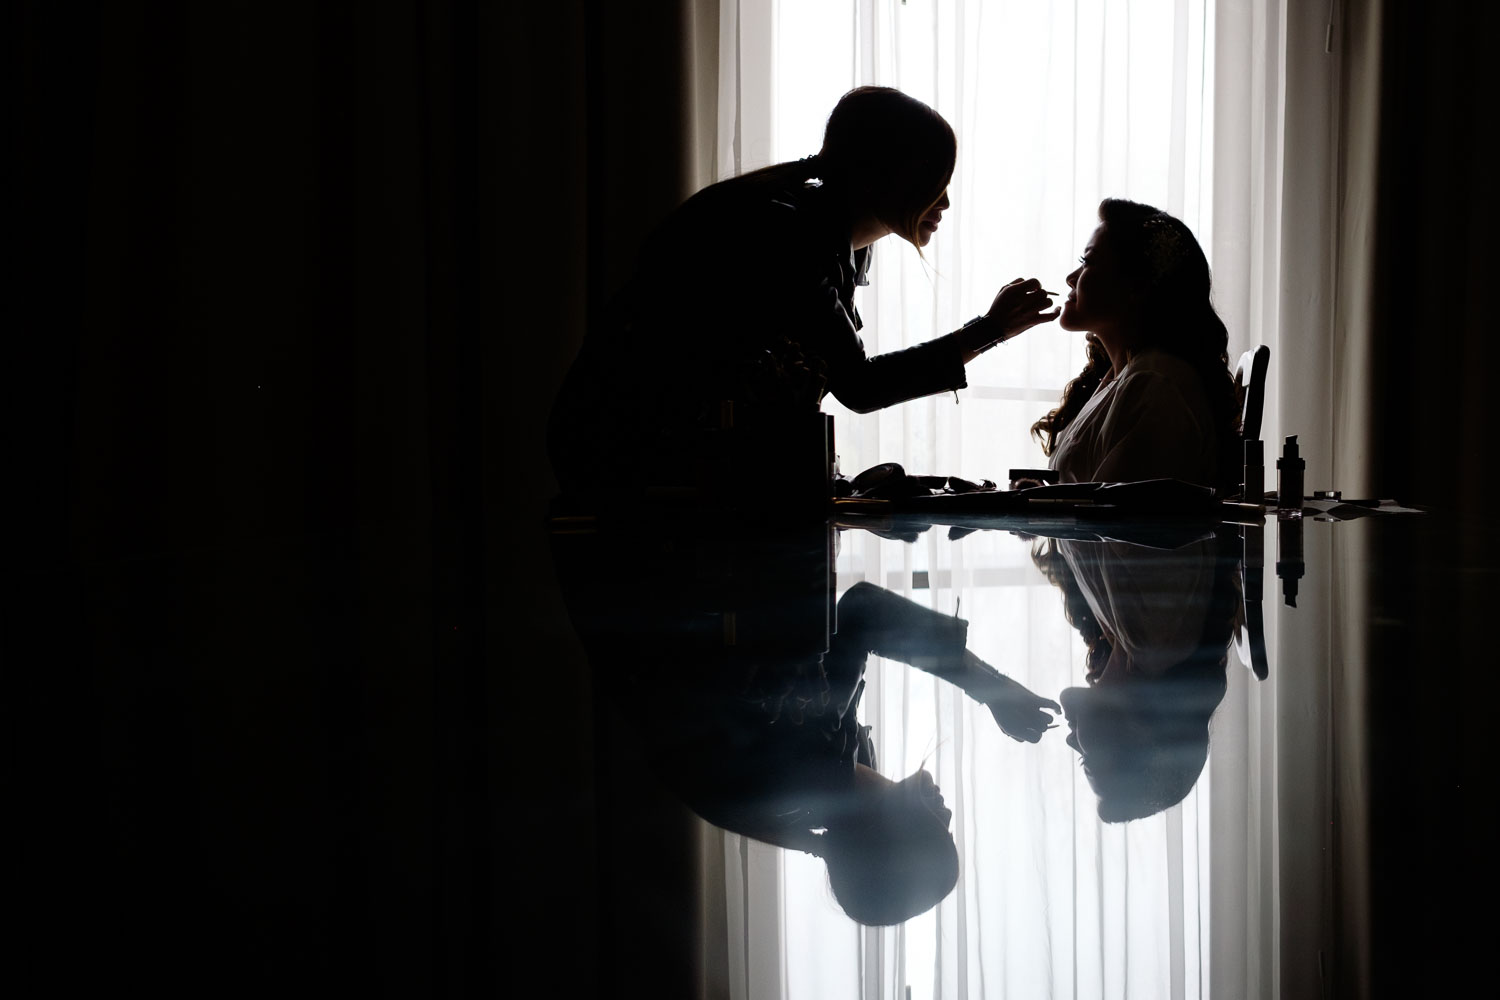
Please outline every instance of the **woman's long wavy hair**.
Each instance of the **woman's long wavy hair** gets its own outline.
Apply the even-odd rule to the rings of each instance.
[[[1137,340],[1128,346],[1131,353],[1156,348],[1188,362],[1200,376],[1217,431],[1219,487],[1238,481],[1240,420],[1233,383],[1228,367],[1227,330],[1212,304],[1210,269],[1205,255],[1189,228],[1176,218],[1151,206],[1112,197],[1099,204],[1099,219],[1106,227],[1110,249],[1129,283],[1142,294]],[[1088,337],[1086,366],[1066,387],[1059,405],[1033,425],[1032,433],[1050,456],[1062,431],[1069,426],[1110,371],[1112,364],[1102,345],[1092,335]]]
[[[796,184],[816,177],[870,208],[878,219],[920,249],[920,221],[946,192],[956,163],[957,139],[949,123],[930,106],[891,87],[862,86],[845,93],[827,119],[821,151],[813,156],[767,167],[744,176]]]

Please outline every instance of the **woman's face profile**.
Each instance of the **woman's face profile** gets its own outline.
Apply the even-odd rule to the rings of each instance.
[[[940,790],[929,772],[923,768],[897,784],[897,794],[905,808],[909,810],[915,821],[922,824],[934,819],[945,831],[949,827],[953,813],[946,805]]]
[[[1119,742],[1122,734],[1120,730],[1121,714],[1109,710],[1105,703],[1109,700],[1108,695],[1103,698],[1097,697],[1095,688],[1087,687],[1067,688],[1058,696],[1069,732],[1064,742],[1079,754],[1085,771],[1092,779],[1094,770],[1109,766],[1108,750]]]
[[[1064,742],[1079,754],[1080,764],[1091,787],[1102,801],[1118,795],[1118,787],[1130,781],[1130,764],[1138,755],[1139,746],[1150,741],[1150,736],[1135,725],[1130,714],[1108,692],[1093,688],[1068,688],[1059,695],[1069,733]]]
[[[957,849],[948,827],[952,816],[930,774],[921,770],[897,783],[857,764],[856,786],[860,805],[836,827],[831,823],[825,834],[824,857],[835,896],[848,915],[862,924],[883,925],[898,923],[933,907],[950,892],[957,883],[959,863]]]
[[[1181,698],[1169,685],[1150,694],[1157,712],[1142,716],[1140,707],[1120,698],[1121,687],[1068,688],[1058,696],[1070,731],[1065,741],[1079,756],[1084,775],[1099,802],[1099,817],[1109,823],[1153,815],[1184,798],[1196,782],[1206,763],[1208,742],[1206,722],[1192,722],[1190,710],[1171,711],[1174,697]]]
[[[938,200],[925,213],[919,223],[918,230],[919,240],[918,245],[924,247],[929,243],[936,231],[945,210],[950,207],[951,203],[947,190],[945,190]]]
[[[856,791],[862,804],[858,809],[865,819],[887,829],[912,829],[926,835],[947,831],[953,813],[946,805],[941,792],[930,773],[923,768],[899,781],[893,781],[861,765],[856,765]]]
[[[1098,333],[1111,331],[1120,323],[1126,312],[1129,300],[1128,287],[1111,245],[1106,225],[1101,224],[1094,232],[1086,245],[1078,267],[1065,278],[1071,292],[1066,296],[1058,322],[1063,329]]]

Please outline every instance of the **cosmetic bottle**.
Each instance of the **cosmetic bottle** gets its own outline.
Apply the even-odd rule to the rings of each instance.
[[[1243,442],[1243,483],[1241,500],[1246,503],[1260,504],[1264,502],[1264,442],[1259,439],[1248,439]]]
[[[1296,434],[1286,438],[1282,457],[1277,461],[1278,479],[1277,503],[1279,516],[1286,517],[1300,517],[1303,508],[1305,459],[1300,458]]]

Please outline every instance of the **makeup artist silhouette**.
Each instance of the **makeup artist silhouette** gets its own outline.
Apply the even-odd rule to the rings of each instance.
[[[716,826],[769,844],[814,855],[825,863],[831,893],[849,918],[866,925],[897,924],[932,908],[954,889],[959,855],[948,827],[953,816],[930,773],[922,768],[896,780],[878,771],[869,728],[857,718],[870,653],[939,674],[986,703],[1013,739],[1036,742],[1060,708],[986,666],[966,650],[967,624],[862,581],[845,593],[829,617],[833,578],[826,539],[809,533],[800,549],[784,537],[725,542],[706,536],[652,537],[644,542],[601,534],[554,538],[559,580],[598,681],[641,742],[651,772],[695,813]]]
[[[730,412],[737,425],[817,413],[825,393],[859,413],[966,386],[965,365],[984,349],[1058,315],[1036,279],[1017,279],[1002,287],[986,313],[958,330],[915,347],[874,357],[865,355],[853,290],[866,282],[872,244],[893,232],[920,249],[930,241],[950,203],[947,191],[956,160],[956,138],[950,125],[931,107],[892,88],[861,87],[844,94],[828,118],[820,153],[773,166],[708,186],[676,209],[643,247],[633,276],[588,336],[555,402],[549,428],[549,451],[564,495],[629,495],[650,486],[663,469],[688,462]]]

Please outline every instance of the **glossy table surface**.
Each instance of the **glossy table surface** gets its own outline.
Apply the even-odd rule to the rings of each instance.
[[[1493,585],[1493,568],[1465,567],[1437,515],[1377,515],[1337,521],[1310,516],[1217,524],[1179,519],[960,517],[938,525],[918,518],[854,517],[793,529],[558,522],[551,543],[561,592],[593,672],[597,710],[606,965],[676,970],[684,991],[729,996],[1168,997],[1373,995],[1413,974],[1439,996],[1445,975],[1462,982],[1463,961],[1417,973],[1416,947],[1452,949],[1463,933],[1458,885],[1481,886],[1494,782],[1460,749],[1467,739],[1436,706],[1494,690],[1488,667],[1464,661],[1473,638],[1449,612]]]
[[[1185,997],[1458,996],[1488,969],[1493,943],[1496,532],[1434,513],[1233,524],[1176,519],[954,518],[954,524],[850,514],[791,526],[676,516],[603,520],[534,518],[472,537],[364,522],[324,533],[57,562],[30,575],[15,625],[37,648],[12,664],[20,955],[53,994],[149,980],[159,995],[504,995],[714,997]]]

